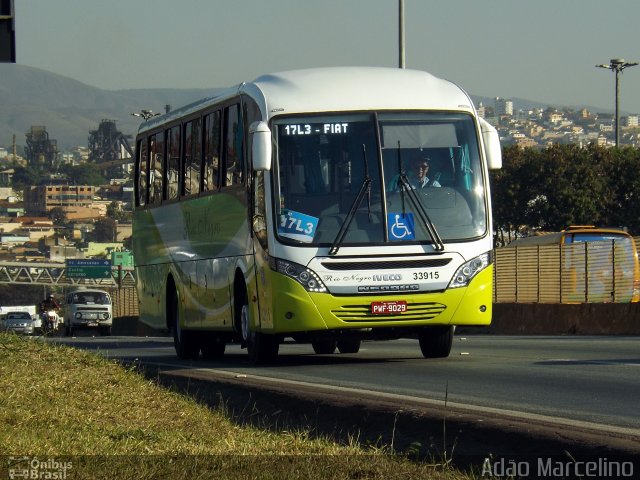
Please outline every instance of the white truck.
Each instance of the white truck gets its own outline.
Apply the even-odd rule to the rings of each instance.
[[[110,335],[113,321],[112,300],[109,294],[102,290],[96,289],[82,288],[68,293],[66,297],[66,306],[64,315],[65,335],[72,336],[74,332],[79,329],[97,329],[101,335]]]

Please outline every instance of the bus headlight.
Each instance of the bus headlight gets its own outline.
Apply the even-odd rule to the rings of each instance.
[[[271,257],[269,263],[271,269],[277,272],[288,276],[294,279],[304,287],[307,291],[323,293],[327,292],[327,288],[316,273],[306,267],[293,262]]]
[[[449,288],[455,288],[467,286],[472,279],[481,271],[487,267],[491,262],[491,257],[489,251],[476,257],[460,266],[454,275],[449,285]]]

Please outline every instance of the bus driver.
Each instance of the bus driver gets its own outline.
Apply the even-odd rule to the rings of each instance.
[[[431,162],[427,156],[423,158],[414,160],[413,164],[412,164],[415,177],[410,179],[412,186],[415,184],[416,188],[433,187],[441,187],[441,184],[438,182],[439,174],[434,175],[432,179],[428,175]]]

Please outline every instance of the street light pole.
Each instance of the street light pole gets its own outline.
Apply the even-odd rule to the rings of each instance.
[[[404,14],[404,0],[399,0],[399,22],[398,26],[399,34],[399,68],[404,69],[405,67],[405,37]]]
[[[615,72],[615,146],[618,147],[620,139],[619,136],[619,74],[626,68],[638,65],[638,62],[627,62],[623,59],[611,59],[609,64],[604,64],[596,65],[597,68],[603,68],[611,70]]]

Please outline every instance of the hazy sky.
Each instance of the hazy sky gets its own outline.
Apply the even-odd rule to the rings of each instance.
[[[350,65],[398,66],[398,0],[15,0],[17,63],[56,72],[103,89],[163,87],[179,88],[224,87],[253,79],[262,73],[317,66]],[[462,85],[471,95],[516,97],[560,105],[586,104],[610,110],[614,107],[615,74],[594,66],[606,62],[615,57],[640,62],[640,0],[405,0],[406,67],[428,71]],[[621,76],[621,110],[640,114],[640,66],[628,68]]]

